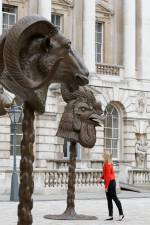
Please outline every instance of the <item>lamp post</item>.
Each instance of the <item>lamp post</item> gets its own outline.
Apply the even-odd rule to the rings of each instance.
[[[19,191],[18,184],[18,177],[16,169],[16,125],[19,121],[20,117],[22,113],[22,108],[20,106],[12,105],[10,110],[8,112],[13,128],[12,131],[13,129],[13,169],[11,181],[11,186],[10,201],[18,201],[18,189]]]

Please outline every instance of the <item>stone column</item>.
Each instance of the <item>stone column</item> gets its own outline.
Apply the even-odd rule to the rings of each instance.
[[[137,79],[140,79],[141,78],[142,64],[141,58],[142,54],[141,43],[141,38],[142,34],[141,31],[141,27],[142,23],[141,25],[142,20],[141,15],[141,0],[136,0],[136,72],[137,70],[136,75]]]
[[[3,17],[2,12],[2,0],[0,0],[0,36],[2,34],[2,30],[3,22],[3,18],[2,15]]]
[[[28,0],[28,14],[29,16],[33,15],[37,15],[38,13],[38,0]]]
[[[135,26],[135,0],[124,0],[124,60],[125,74],[125,78],[129,78],[131,79],[135,78]]]
[[[139,77],[140,79],[149,80],[150,82],[150,50],[149,46],[150,38],[150,1],[145,0],[141,0],[141,30],[140,34],[141,53],[140,51],[141,55],[139,62],[138,60],[139,64],[138,66],[139,70]]]
[[[96,10],[95,3],[96,5],[95,0],[84,0],[84,5],[83,22],[83,56],[85,63],[89,70],[89,72],[95,72],[95,12]]]
[[[48,19],[50,22],[51,20],[51,0],[38,0],[38,13],[39,15],[44,17]]]
[[[83,54],[83,10],[84,6],[82,5],[84,5],[82,0],[76,0],[75,5],[74,3],[73,18],[73,31],[72,44],[73,48],[75,48],[82,56]]]

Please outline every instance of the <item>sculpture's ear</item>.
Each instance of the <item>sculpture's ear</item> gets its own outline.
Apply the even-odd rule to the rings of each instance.
[[[43,50],[44,48],[44,51],[48,52],[51,47],[52,49],[52,46],[51,41],[49,37],[45,37],[42,42],[42,45],[41,43]]]

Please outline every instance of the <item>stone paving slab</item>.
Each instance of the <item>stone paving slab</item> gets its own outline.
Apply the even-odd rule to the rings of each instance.
[[[150,225],[150,198],[133,198],[135,199],[129,198],[131,199],[121,199],[124,211],[125,217],[124,221],[115,221],[118,217],[118,212],[115,205],[114,208],[114,221],[104,221],[107,216],[107,203],[105,199],[91,200],[76,200],[76,212],[82,214],[97,216],[99,220],[93,221],[66,221],[48,220],[43,218],[44,215],[49,214],[59,214],[63,212],[66,206],[66,201],[34,201],[34,207],[32,211],[33,216],[34,220],[33,225],[86,225],[98,225],[111,224],[109,225],[115,224],[136,225]],[[17,207],[18,203],[12,202],[0,202],[0,225],[17,225]]]
[[[75,195],[76,199],[79,200],[101,199],[105,199],[105,191],[103,190],[98,190],[100,191],[92,192],[77,192]],[[67,196],[67,194],[66,192],[62,193],[59,191],[56,195],[56,193],[45,195],[33,195],[33,199],[36,201],[53,201],[66,200]],[[123,199],[134,198],[150,198],[150,190],[148,191],[144,191],[140,193],[136,192],[128,191],[120,191],[118,194],[119,198]],[[9,201],[10,199],[10,195],[0,195],[0,202],[3,201]]]

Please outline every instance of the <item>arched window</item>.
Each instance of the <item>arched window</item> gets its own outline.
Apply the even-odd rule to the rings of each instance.
[[[110,150],[112,152],[112,156],[114,159],[118,159],[119,157],[120,139],[120,117],[117,110],[112,104],[108,104],[106,108],[106,117],[104,125],[104,140],[105,150]]]

